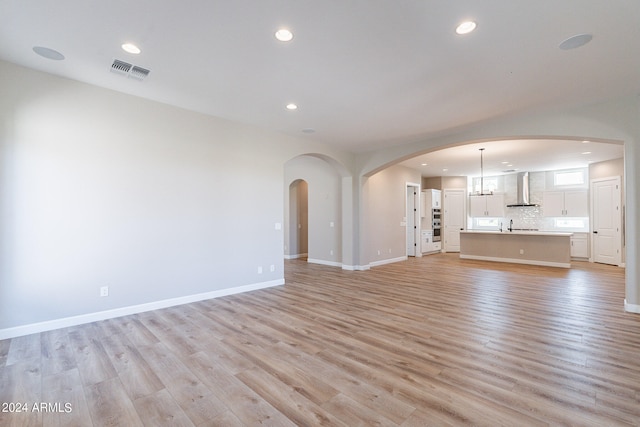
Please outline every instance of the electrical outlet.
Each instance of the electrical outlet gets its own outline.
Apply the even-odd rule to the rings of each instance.
[[[519,251],[522,256],[524,253],[524,249],[520,249],[520,251]]]
[[[273,272],[275,271],[275,265],[271,265],[270,267],[270,271]]]
[[[262,274],[263,272],[263,270],[261,266],[259,266],[257,272],[259,273],[257,274]]]
[[[105,297],[109,296],[109,287],[107,286],[102,286],[100,289],[100,295],[101,297]]]

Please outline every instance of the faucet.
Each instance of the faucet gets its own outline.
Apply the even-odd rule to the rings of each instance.
[[[500,224],[499,227],[499,231],[502,232],[502,226],[503,226],[502,222],[498,223]]]
[[[513,221],[514,220],[510,219],[510,224],[508,229],[510,233],[511,232],[513,231]]]

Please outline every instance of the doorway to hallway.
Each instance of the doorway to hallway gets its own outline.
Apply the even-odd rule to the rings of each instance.
[[[300,179],[291,183],[289,189],[289,243],[289,254],[285,258],[292,259],[308,259],[308,183],[304,180]]]

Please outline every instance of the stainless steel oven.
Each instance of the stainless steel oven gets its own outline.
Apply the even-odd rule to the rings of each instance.
[[[431,218],[431,223],[433,231],[433,242],[437,242],[441,241],[441,209],[432,209]]]

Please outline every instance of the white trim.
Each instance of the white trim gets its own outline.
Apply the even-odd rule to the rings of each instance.
[[[414,239],[413,255],[410,256],[416,256],[421,250],[421,236],[420,232],[421,228],[421,214],[420,210],[421,198],[421,186],[419,183],[405,182],[404,194],[405,198],[405,252],[407,256],[409,256],[408,235],[410,230],[409,225],[409,201],[408,188],[413,188],[416,193],[417,197],[414,198],[414,212],[412,212],[414,218],[413,220],[414,232],[413,241]]]
[[[297,259],[306,257],[309,255],[306,253],[302,253],[304,254],[295,254],[289,255],[285,254],[284,257],[284,259],[290,260],[291,259]]]
[[[602,182],[613,181],[616,183],[618,208],[617,213],[614,214],[616,233],[615,234],[616,264],[608,264],[620,266],[622,262],[622,254],[624,250],[623,244],[624,238],[622,231],[623,229],[623,211],[625,202],[624,199],[624,194],[622,190],[622,176],[618,175],[591,179],[589,182],[589,187],[588,191],[589,199],[589,212],[590,216],[589,221],[589,225],[591,232],[588,237],[589,241],[589,250],[594,260],[595,260],[594,245],[595,234],[593,232],[593,218],[595,217],[594,194],[594,184]]]
[[[144,312],[210,299],[277,286],[284,285],[284,278],[271,281],[263,282],[186,296],[152,302],[109,310],[69,317],[48,321],[19,326],[5,329],[0,329],[0,340],[12,338],[73,326]]]
[[[471,255],[466,255],[460,254],[460,259],[467,259],[487,261],[502,262],[521,264],[533,265],[555,267],[568,268],[572,267],[570,263],[555,262],[534,260],[529,260],[506,258],[494,257]]]
[[[363,271],[370,270],[370,266],[368,265],[363,266],[361,265],[344,265],[343,263],[342,268],[343,270],[354,271]]]
[[[629,304],[625,298],[624,303],[624,308],[626,312],[635,313],[636,313],[640,314],[640,305],[634,304]]]
[[[374,267],[383,265],[397,262],[406,261],[408,260],[408,256],[401,256],[403,257],[399,257],[390,259],[375,261],[374,261],[370,263],[370,267]]]
[[[337,267],[342,267],[342,263],[341,262],[331,261],[322,260],[318,259],[314,259],[308,258],[306,262],[311,263],[323,265]]]
[[[368,265],[347,265],[343,264],[342,267],[343,270],[356,271],[363,271],[370,270],[372,266]]]

